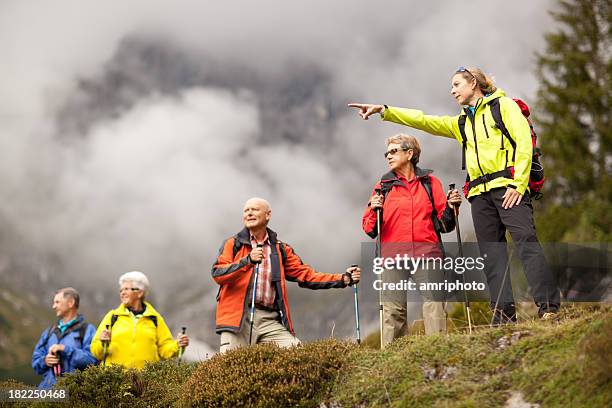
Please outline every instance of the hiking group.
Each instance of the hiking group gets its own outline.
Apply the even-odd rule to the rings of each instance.
[[[516,245],[540,318],[549,319],[557,313],[560,305],[560,293],[536,235],[531,201],[542,187],[543,176],[527,106],[506,96],[481,69],[461,67],[451,77],[451,94],[462,107],[461,115],[452,116],[431,116],[420,111],[375,104],[350,103],[348,107],[357,108],[363,120],[377,113],[383,119],[441,136],[457,139],[461,145],[464,169],[468,171],[463,193],[471,205],[472,218],[480,252],[486,258],[484,270],[488,285],[494,325],[516,323],[516,308],[510,278],[507,274],[506,230]],[[218,285],[216,317],[216,331],[220,336],[220,351],[261,343],[272,343],[285,347],[300,344],[295,332],[287,294],[286,281],[297,282],[300,287],[318,289],[354,287],[357,322],[359,328],[356,284],[361,280],[361,270],[356,264],[337,274],[323,273],[304,263],[291,246],[279,239],[277,233],[268,227],[272,212],[270,203],[262,198],[251,198],[244,205],[242,219],[244,229],[224,240],[212,268],[212,278]],[[141,368],[148,362],[180,356],[189,343],[185,330],[174,339],[164,319],[145,298],[149,290],[149,281],[142,272],[132,271],[119,277],[121,305],[106,314],[96,330],[78,313],[79,295],[73,288],[58,289],[52,302],[58,321],[43,332],[32,356],[32,367],[44,377],[40,387],[52,387],[59,375],[99,363]],[[378,240],[379,256],[444,257],[441,235],[456,229],[461,196],[453,187],[446,194],[439,179],[418,165],[421,154],[420,144],[413,135],[399,134],[387,138],[385,156],[389,170],[375,185],[362,217],[362,228],[367,235]],[[407,333],[406,292],[394,291],[388,296],[380,298],[381,347]],[[425,334],[446,333],[446,300],[428,291],[421,291]],[[382,280],[389,283],[409,278],[418,283],[440,280],[439,270],[419,268],[406,276],[405,270],[384,270]]]

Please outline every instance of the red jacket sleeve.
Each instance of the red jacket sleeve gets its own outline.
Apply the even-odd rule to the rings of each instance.
[[[231,283],[241,274],[246,272],[254,266],[249,261],[248,255],[238,259],[239,253],[237,253],[237,259],[234,259],[233,250],[234,242],[235,238],[232,238],[225,240],[221,247],[216,261],[212,268],[212,276],[216,283],[220,285]]]
[[[372,238],[376,238],[377,234],[376,227],[376,223],[377,219],[376,212],[371,208],[369,204],[372,198],[375,194],[376,189],[380,188],[380,183],[381,182],[377,183],[372,191],[371,195],[362,217],[362,228],[365,233]]]
[[[284,244],[285,248],[286,258],[284,265],[285,276],[288,281],[296,281],[300,287],[313,289],[343,288],[347,286],[344,284],[342,274],[330,274],[319,272],[315,270],[307,264],[303,263],[301,259],[288,244]]]

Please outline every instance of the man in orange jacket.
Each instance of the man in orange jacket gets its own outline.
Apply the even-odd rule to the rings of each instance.
[[[263,343],[273,343],[285,348],[300,343],[295,336],[286,290],[286,280],[298,282],[298,286],[313,289],[344,288],[358,282],[360,278],[360,270],[357,266],[348,268],[344,274],[329,274],[318,272],[303,262],[290,245],[278,240],[276,233],[267,227],[271,217],[271,209],[269,203],[261,198],[251,198],[245,204],[243,212],[244,229],[223,242],[216,261],[212,268],[212,277],[220,286],[217,297],[216,330],[221,336],[220,352],[224,352],[237,347],[248,345],[250,336],[251,321],[249,315],[256,265],[259,265],[259,275],[257,283],[253,327],[252,344]]]

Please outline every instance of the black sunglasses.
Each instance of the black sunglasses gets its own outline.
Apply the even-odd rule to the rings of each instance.
[[[394,155],[399,151],[405,151],[410,150],[407,148],[394,148],[389,150],[384,153],[384,157],[386,158],[390,155]]]
[[[119,291],[120,293],[124,291],[132,291],[134,292],[142,290],[138,288],[130,287],[132,288],[121,288]]]

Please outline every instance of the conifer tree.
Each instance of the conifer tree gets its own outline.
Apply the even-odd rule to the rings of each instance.
[[[537,55],[540,86],[535,116],[542,149],[547,181],[545,188],[544,212],[539,214],[538,225],[542,239],[550,241],[611,241],[612,217],[612,129],[610,119],[612,88],[611,78],[612,74],[612,2],[608,0],[560,0],[557,10],[550,13],[558,24],[556,30],[546,35],[546,51]]]

